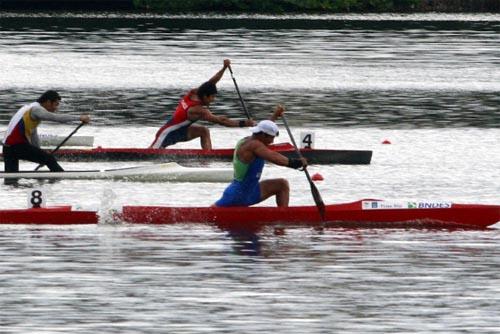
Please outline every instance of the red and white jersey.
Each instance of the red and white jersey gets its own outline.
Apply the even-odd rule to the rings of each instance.
[[[31,115],[31,113],[34,107],[41,107],[38,102],[35,102],[24,106],[17,111],[10,121],[6,132],[4,136],[3,143],[6,145],[12,145],[28,143],[32,144],[32,137],[36,132],[36,127],[40,124],[40,120],[34,120]]]
[[[150,147],[155,148],[160,148],[164,147],[163,143],[166,137],[170,134],[180,129],[188,127],[197,120],[190,120],[188,116],[188,112],[190,108],[194,106],[201,105],[201,101],[191,99],[191,95],[195,94],[195,90],[191,90],[181,99],[172,117],[167,120],[166,124],[161,127],[157,132],[154,140]]]

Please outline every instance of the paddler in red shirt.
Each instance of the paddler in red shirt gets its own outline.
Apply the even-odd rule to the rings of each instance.
[[[230,65],[230,60],[226,58],[223,62],[223,67],[209,80],[196,89],[190,90],[180,101],[173,115],[167,121],[157,132],[154,140],[150,147],[153,148],[164,148],[179,142],[189,141],[196,138],[200,138],[201,147],[205,150],[211,150],[212,146],[208,127],[192,124],[199,120],[202,120],[230,127],[246,127],[255,125],[254,120],[233,120],[223,116],[214,115],[209,109],[210,103],[214,102],[217,92],[216,84],[222,77],[225,71]]]

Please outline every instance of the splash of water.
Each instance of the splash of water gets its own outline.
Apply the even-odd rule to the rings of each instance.
[[[115,205],[115,201],[117,197],[116,193],[112,189],[106,188],[103,192],[98,210],[99,224],[113,224],[118,222],[117,215],[119,208]]]

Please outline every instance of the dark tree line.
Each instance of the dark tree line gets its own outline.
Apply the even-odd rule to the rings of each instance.
[[[500,13],[500,0],[0,0],[0,10],[5,9],[58,10],[122,10],[127,11],[134,10],[147,10],[172,13],[205,12],[228,13],[234,12],[239,13],[271,13],[275,14],[286,13],[347,13],[351,12],[358,13],[383,12],[428,12],[432,11],[443,12],[487,12]]]
[[[133,0],[136,8],[141,9],[158,10],[170,12],[244,12],[267,13],[288,13],[292,12],[319,13],[354,12],[386,12],[390,11],[401,12],[439,11],[454,12],[500,12],[500,0]]]

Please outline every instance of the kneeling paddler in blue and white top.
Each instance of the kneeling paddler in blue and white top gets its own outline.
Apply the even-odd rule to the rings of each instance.
[[[42,121],[50,121],[66,123],[79,121],[83,123],[90,123],[90,117],[85,114],[79,116],[69,115],[61,115],[57,114],[61,99],[59,93],[53,90],[48,90],[41,95],[36,102],[25,105],[16,112],[10,121],[3,142],[3,152],[5,172],[18,172],[19,168],[19,160],[26,160],[47,166],[52,172],[63,171],[63,168],[59,165],[54,156],[40,148],[40,140],[37,132],[37,128]],[[14,183],[6,179],[4,183]]]
[[[278,127],[273,121],[283,114],[284,110],[283,106],[278,105],[270,120],[265,120],[258,123],[257,126],[251,128],[252,136],[241,139],[236,146],[233,157],[234,179],[230,185],[226,188],[222,196],[214,205],[218,207],[243,206],[250,206],[265,200],[270,197],[275,195],[277,206],[282,207],[287,207],[289,203],[289,184],[287,180],[282,178],[265,180],[259,182],[265,161],[269,161],[281,166],[285,166],[296,169],[307,166],[307,161],[304,159],[290,159],[277,152],[270,150],[267,146],[273,143],[275,137],[279,135]]]

